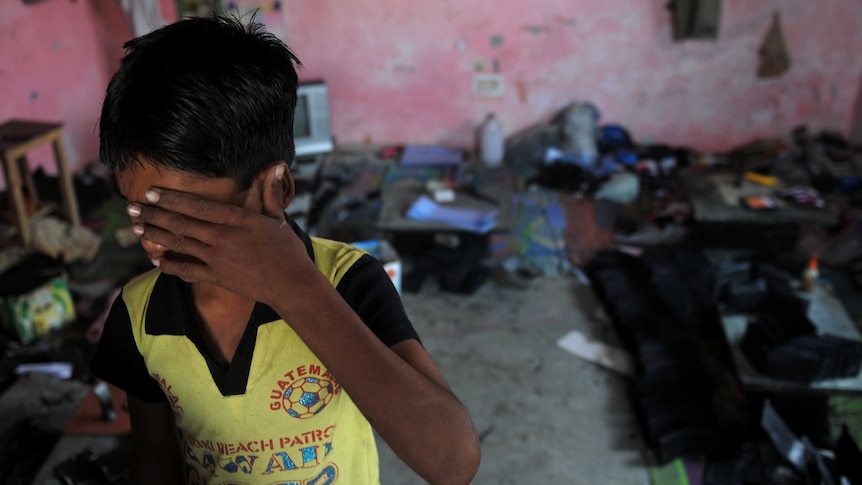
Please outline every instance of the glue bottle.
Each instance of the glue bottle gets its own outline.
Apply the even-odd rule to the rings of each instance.
[[[480,156],[483,163],[488,167],[497,167],[501,165],[504,157],[504,136],[502,127],[496,117],[493,113],[489,113],[486,118],[480,130]]]
[[[816,253],[811,255],[808,265],[804,271],[803,271],[801,279],[801,290],[807,292],[812,292],[816,286],[819,275],[818,262]]]

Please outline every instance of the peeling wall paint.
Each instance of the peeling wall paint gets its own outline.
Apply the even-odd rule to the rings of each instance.
[[[857,89],[856,100],[854,111],[854,119],[852,123],[851,134],[851,139],[857,144],[862,145],[862,78],[860,78],[859,84]]]
[[[475,141],[473,129],[489,111],[497,112],[508,133],[542,122],[572,99],[588,100],[600,108],[604,122],[619,122],[630,128],[636,138],[691,146],[707,150],[725,150],[756,137],[785,134],[801,123],[849,132],[853,120],[856,95],[862,76],[862,58],[856,52],[862,43],[862,3],[837,0],[725,0],[719,42],[672,42],[670,16],[662,2],[581,0],[511,0],[500,2],[430,2],[383,0],[340,1],[336,0],[288,1],[286,19],[290,43],[307,67],[302,77],[324,79],[330,84],[332,118],[338,142],[357,143],[370,138],[378,142],[444,142],[467,146]],[[757,51],[775,11],[780,11],[793,66],[785,76],[771,80],[757,80]],[[471,95],[471,77],[477,72],[491,72],[496,59],[507,84],[501,99],[478,99]],[[404,44],[410,45],[412,71],[409,77],[393,68],[392,59],[400,59]]]
[[[133,36],[118,1],[79,1],[57,0],[28,5],[18,0],[0,0],[0,123],[8,119],[19,118],[63,122],[65,147],[72,170],[98,158],[98,118],[106,86],[123,53],[122,44]],[[28,154],[32,168],[43,165],[50,174],[55,172],[52,152],[46,146]],[[171,0],[162,0],[163,7],[174,8]],[[171,19],[176,17],[175,10],[167,10]]]
[[[474,144],[475,128],[489,111],[497,112],[508,134],[545,120],[572,99],[588,100],[600,108],[604,122],[624,123],[638,139],[689,145],[700,149],[723,150],[757,137],[784,134],[800,123],[849,131],[857,113],[857,94],[862,88],[862,57],[855,52],[862,43],[862,3],[837,0],[725,0],[719,42],[673,43],[669,15],[662,2],[582,0],[506,0],[495,2],[360,0],[349,2],[332,0],[292,1],[283,3],[287,40],[305,64],[303,79],[323,78],[330,84],[333,128],[339,142],[430,143]],[[0,121],[14,117],[59,120],[66,124],[66,143],[73,168],[97,158],[97,122],[104,89],[122,53],[122,43],[132,36],[117,2],[54,0],[28,6],[16,0],[0,0]],[[789,73],[775,80],[757,80],[757,51],[774,12],[779,10],[793,64]],[[498,71],[505,81],[504,95],[499,98],[480,98],[471,94],[473,75]],[[34,165],[52,158],[48,150],[31,154]],[[162,0],[166,15],[175,15],[171,0]]]

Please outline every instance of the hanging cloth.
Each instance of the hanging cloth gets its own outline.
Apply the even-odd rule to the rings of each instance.
[[[790,68],[791,62],[780,21],[780,14],[776,12],[773,16],[771,25],[764,39],[759,51],[759,65],[757,75],[762,79],[779,77],[786,73]]]

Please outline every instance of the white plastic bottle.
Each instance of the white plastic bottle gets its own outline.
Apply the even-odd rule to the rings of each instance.
[[[480,153],[481,161],[489,168],[497,167],[501,165],[504,157],[504,133],[501,125],[493,113],[489,113],[486,118],[480,130]]]

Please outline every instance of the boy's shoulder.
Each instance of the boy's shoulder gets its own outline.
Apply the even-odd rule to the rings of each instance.
[[[133,278],[124,285],[120,294],[114,304],[115,306],[119,304],[126,314],[123,320],[127,318],[136,341],[140,340],[144,334],[147,310],[150,306],[152,296],[157,282],[161,273],[156,267]]]
[[[329,264],[351,264],[367,253],[361,249],[348,243],[319,237],[310,237],[315,262],[319,264],[321,262]]]
[[[135,300],[144,301],[148,298],[161,272],[156,268],[154,268],[133,278],[123,286],[122,294],[127,305]]]
[[[349,252],[357,251],[362,252],[359,248],[348,243],[320,237],[316,236],[309,236],[315,249],[320,248],[324,249],[324,250],[337,253],[342,251]]]
[[[321,272],[328,276],[334,285],[337,285],[341,278],[364,256],[368,253],[357,247],[347,243],[318,237],[310,237],[311,240],[315,264]]]

